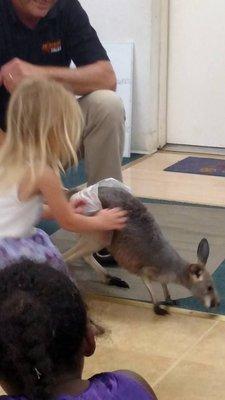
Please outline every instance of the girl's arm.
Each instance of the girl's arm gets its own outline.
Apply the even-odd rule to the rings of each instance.
[[[80,199],[77,199],[72,202],[73,211],[74,213],[83,214],[83,208],[86,202],[84,200]],[[44,204],[43,206],[42,219],[54,219],[54,217],[50,208],[47,204]],[[67,191],[66,193],[64,187],[63,190],[65,194],[66,199],[68,200],[67,195]]]
[[[38,178],[37,187],[38,191],[40,191],[48,204],[49,209],[46,208],[46,216],[51,214],[53,218],[57,221],[62,228],[79,233],[84,232],[89,232],[107,230],[120,230],[125,226],[127,218],[126,215],[127,213],[118,208],[102,210],[94,216],[88,217],[74,212],[74,209],[67,199],[62,189],[60,179],[51,168],[47,168],[39,179]]]
[[[48,220],[54,219],[54,217],[49,206],[46,204],[43,205],[43,210],[41,218],[44,219],[50,219]]]

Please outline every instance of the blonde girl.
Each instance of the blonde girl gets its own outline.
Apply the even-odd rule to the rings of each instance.
[[[57,82],[41,79],[30,78],[23,81],[13,93],[9,103],[7,118],[7,134],[3,144],[0,149],[0,269],[24,257],[42,263],[47,261],[57,269],[66,269],[59,251],[54,247],[47,234],[41,230],[33,228],[41,217],[54,218],[62,228],[76,232],[104,231],[123,228],[126,222],[126,213],[120,209],[102,210],[94,216],[89,217],[78,213],[66,199],[60,179],[60,172],[70,165],[77,164],[77,153],[82,127],[82,118],[80,108],[73,95]]]

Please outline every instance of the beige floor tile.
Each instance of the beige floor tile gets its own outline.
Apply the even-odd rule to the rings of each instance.
[[[225,179],[221,177],[208,176],[189,174],[185,174],[169,172],[164,171],[165,168],[186,157],[190,154],[184,154],[165,152],[159,152],[148,157],[123,171],[124,182],[131,187],[135,195],[142,197],[168,200],[169,201],[173,201],[221,206],[225,207]],[[216,158],[225,159],[221,156],[216,156]]]
[[[94,321],[100,324],[107,330],[103,337],[97,339],[97,350],[94,356],[86,361],[85,372],[85,376],[87,377],[99,372],[118,369],[131,369],[142,375],[152,384],[157,381],[172,368],[193,345],[215,324],[215,320],[204,319],[197,317],[183,315],[173,314],[167,317],[161,317],[155,316],[151,309],[139,307],[122,303],[115,303],[111,300],[93,299],[90,297],[87,301],[91,316]]]
[[[225,368],[225,322],[218,322],[218,323],[200,343],[195,347],[192,350],[185,358],[187,361],[201,363],[205,365],[217,367]],[[224,397],[225,399],[225,394]]]
[[[84,377],[88,378],[93,375],[104,371],[125,370],[130,370],[134,371],[142,376],[149,382],[154,382],[174,364],[174,360],[166,357],[160,356],[148,355],[148,352],[145,351],[141,352],[133,351],[133,343],[132,339],[128,340],[129,344],[130,349],[125,349],[118,347],[113,348],[102,343],[97,342],[97,349],[95,355],[85,361]]]
[[[224,388],[225,382],[225,347],[224,343],[225,333],[225,323],[218,321],[213,328],[206,332],[203,338],[187,352],[181,358],[179,363],[179,359],[175,367],[175,364],[160,377],[158,382],[154,388],[160,400],[167,400],[171,399],[176,400],[180,399],[185,400],[221,400],[225,398]]]
[[[168,374],[163,381],[158,384],[154,389],[159,399],[160,400],[223,400],[225,397],[225,369],[218,366],[210,366],[205,364],[188,362],[189,361],[182,361],[179,365]]]
[[[214,320],[197,318],[184,315],[172,314],[164,318],[160,316],[156,316],[151,309],[149,309],[123,304],[116,304],[111,301],[93,300],[89,306],[91,312],[92,318],[102,324],[109,332],[105,340],[106,345],[112,349],[119,348],[126,348],[130,349],[130,343],[128,343],[128,337],[132,342],[132,351],[143,352],[149,352],[154,355],[177,359],[207,330],[215,324]],[[176,346],[167,345],[176,342]]]

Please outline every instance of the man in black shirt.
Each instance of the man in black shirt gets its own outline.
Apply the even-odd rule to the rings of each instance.
[[[85,125],[81,150],[84,157],[88,183],[92,184],[106,177],[112,177],[121,180],[121,158],[123,149],[124,131],[124,110],[121,102],[114,91],[116,87],[116,80],[114,72],[105,50],[101,44],[95,31],[91,26],[87,15],[77,0],[0,0],[0,128],[3,132],[6,128],[5,115],[10,94],[23,78],[30,76],[42,76],[59,81],[80,97],[79,102],[84,115]],[[69,68],[71,61],[76,65],[75,69]]]

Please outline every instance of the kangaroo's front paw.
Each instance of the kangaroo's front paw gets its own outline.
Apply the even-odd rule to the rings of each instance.
[[[154,305],[154,310],[155,314],[163,316],[166,315],[170,314],[169,313],[166,309],[162,308],[157,304]]]
[[[129,286],[126,282],[121,279],[117,277],[112,276],[110,277],[109,278],[107,284],[110,286],[115,286],[123,288],[129,288]]]

